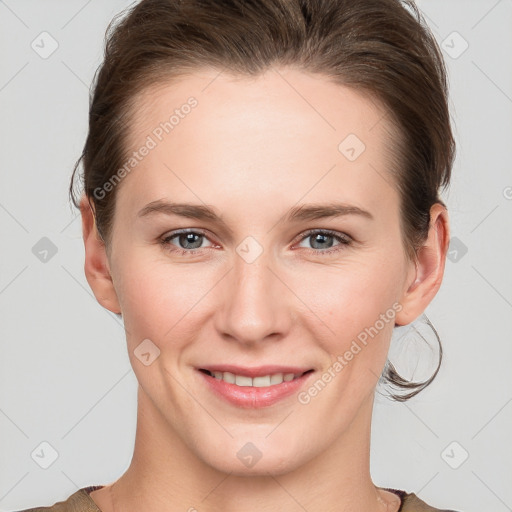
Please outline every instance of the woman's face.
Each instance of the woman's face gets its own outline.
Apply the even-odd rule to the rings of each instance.
[[[109,266],[127,333],[129,357],[140,386],[169,429],[197,457],[213,467],[237,474],[283,472],[305,463],[336,444],[371,407],[375,385],[385,362],[390,339],[405,293],[415,277],[415,266],[406,259],[400,228],[399,196],[390,173],[388,120],[375,103],[351,90],[296,70],[281,69],[250,80],[204,70],[141,96],[127,140],[135,158],[118,187]],[[280,379],[237,380],[239,385],[217,380],[199,370],[243,367],[235,372],[247,377],[249,370],[268,365],[278,368],[261,369],[265,375],[311,371],[295,382],[269,385]]]

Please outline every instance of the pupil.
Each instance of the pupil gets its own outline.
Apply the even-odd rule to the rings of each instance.
[[[186,233],[182,235],[181,234],[182,240],[184,237],[185,246],[186,248],[190,248],[195,249],[193,248],[198,248],[201,246],[201,242],[199,240],[199,245],[192,247],[186,245],[189,243],[194,243],[194,238],[196,237],[199,239],[202,235],[197,234],[193,233]],[[197,239],[195,243],[197,244]]]
[[[319,247],[315,247],[315,244],[319,242],[321,243],[322,241],[325,242],[325,239],[331,237],[331,235],[328,235],[319,233],[315,235],[314,236],[314,242],[313,244],[314,248],[321,248],[326,246],[324,245],[325,246],[320,245]]]

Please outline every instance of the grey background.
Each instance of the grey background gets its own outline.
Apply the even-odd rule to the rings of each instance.
[[[124,0],[0,1],[0,138],[3,147],[0,156],[0,220],[2,243],[0,254],[0,510],[5,511],[52,504],[84,486],[110,483],[123,473],[131,460],[136,416],[136,380],[130,366],[121,322],[97,303],[84,277],[80,218],[68,203],[67,190],[72,167],[80,153],[86,136],[89,84],[101,59],[104,30],[114,14],[130,4]],[[512,241],[512,0],[425,0],[418,3],[443,50],[449,70],[452,115],[458,148],[452,184],[445,196],[451,218],[451,251],[442,288],[426,312],[443,340],[445,359],[435,383],[410,402],[394,403],[377,394],[372,437],[372,476],[377,485],[406,489],[435,506],[470,512],[512,510],[512,446],[509,435],[512,417],[512,274],[511,269]],[[45,30],[59,43],[56,52],[44,59],[30,45]],[[40,241],[46,236],[58,251],[42,260]],[[41,467],[52,453],[45,440],[59,455],[46,470]],[[465,40],[470,46],[459,56]]]

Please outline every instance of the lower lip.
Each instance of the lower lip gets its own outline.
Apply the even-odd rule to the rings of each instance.
[[[213,377],[201,371],[197,370],[211,390],[216,394],[236,406],[249,409],[255,409],[270,406],[285,398],[297,393],[300,389],[314,372],[307,373],[298,378],[291,381],[283,381],[282,383],[264,387],[238,386]]]

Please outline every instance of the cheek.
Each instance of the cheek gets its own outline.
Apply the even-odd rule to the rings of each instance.
[[[162,350],[171,342],[174,348],[178,348],[178,344],[192,334],[192,330],[197,326],[197,322],[192,322],[195,313],[201,310],[200,304],[211,288],[212,279],[203,273],[199,274],[192,266],[185,267],[167,262],[161,256],[157,258],[141,254],[138,258],[136,254],[131,259],[124,259],[117,268],[119,276],[117,288],[127,334],[128,343],[131,347],[148,337]]]
[[[162,300],[160,291],[155,285],[160,281],[162,287],[166,279],[165,274],[161,274],[158,280],[158,271],[154,266],[140,258],[132,251],[119,251],[119,253],[128,255],[119,257],[116,266],[115,285],[123,316],[128,339],[137,336],[150,337],[154,330],[155,322],[155,316],[164,309],[165,305]],[[172,293],[173,288],[169,287],[168,291]]]
[[[323,320],[337,336],[347,332],[353,334],[358,330],[373,324],[379,316],[391,307],[400,296],[401,269],[377,260],[374,265],[367,259],[359,261],[345,262],[341,265],[329,268],[314,268],[298,277],[294,277],[293,289],[297,290],[297,294],[312,311],[318,315],[317,321]]]
[[[318,377],[328,390],[318,402],[316,406],[321,407],[321,403],[330,408],[335,422],[344,423],[347,417],[352,417],[360,405],[373,394],[386,361],[391,337],[395,323],[396,309],[400,306],[389,289],[393,287],[393,283],[384,280],[375,285],[369,280],[357,279],[356,276],[336,281],[330,280],[330,285],[337,284],[335,292],[317,295],[317,314],[323,322],[315,318],[305,329],[315,334],[314,343],[330,356]],[[316,389],[323,389],[323,385],[315,385],[315,389],[307,389],[303,401],[316,400],[317,393]],[[325,322],[329,329],[322,327]],[[321,337],[320,332],[327,333]]]
[[[341,371],[333,373],[346,375],[337,381],[347,383],[346,378],[350,375],[350,388],[354,384],[356,388],[362,384],[361,379],[367,383],[361,389],[366,388],[377,379],[386,360],[390,339],[394,328],[396,313],[402,308],[399,303],[401,276],[402,270],[399,259],[385,260],[375,253],[375,258],[357,262],[353,261],[337,268],[319,268],[306,274],[299,283],[297,279],[293,288],[312,312],[303,316],[307,324],[306,330],[315,334],[315,343],[329,353],[331,359],[330,365],[337,361],[344,367]]]

